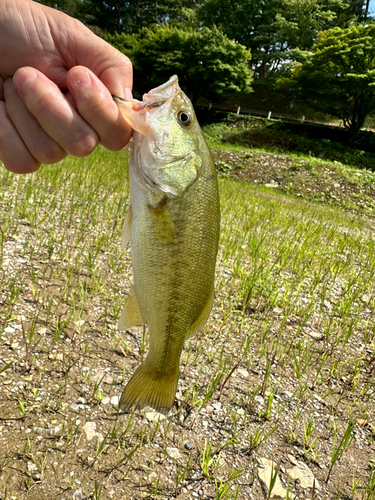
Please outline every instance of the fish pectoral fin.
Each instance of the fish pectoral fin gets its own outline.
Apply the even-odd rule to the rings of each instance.
[[[154,235],[159,238],[165,243],[171,243],[173,240],[175,232],[174,224],[172,219],[166,202],[166,198],[163,198],[164,201],[160,203],[155,207],[150,205],[148,206],[152,219]]]
[[[122,231],[122,248],[125,250],[130,240],[131,235],[131,231],[132,215],[131,207],[129,207],[129,209],[126,215],[123,226]]]
[[[191,326],[188,333],[187,337],[190,337],[195,334],[199,332],[204,326],[207,321],[212,308],[214,297],[214,287],[212,287],[212,291],[211,291],[207,301],[201,313],[198,318]]]
[[[139,306],[138,300],[135,292],[134,287],[132,287],[129,296],[126,301],[122,312],[120,316],[118,326],[118,330],[125,330],[134,326],[145,324],[145,322],[142,316]]]

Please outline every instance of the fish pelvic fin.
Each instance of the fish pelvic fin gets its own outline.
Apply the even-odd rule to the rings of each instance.
[[[131,237],[131,230],[132,216],[131,207],[129,207],[129,209],[126,215],[123,226],[122,231],[122,246],[123,250],[127,250],[126,249]]]
[[[148,405],[160,413],[167,414],[173,404],[175,397],[179,375],[179,370],[177,366],[175,372],[165,374],[155,370],[154,366],[146,359],[137,369],[126,386],[120,399],[119,406],[123,411],[129,411],[131,407],[142,408]]]
[[[130,293],[125,303],[124,308],[120,316],[118,326],[118,330],[122,331],[132,327],[139,325],[146,324],[143,317],[139,306],[138,299],[135,292],[134,286],[131,286]]]
[[[214,288],[213,286],[207,301],[201,313],[198,318],[191,326],[188,332],[187,337],[188,338],[199,332],[204,326],[207,321],[212,308],[214,297]]]

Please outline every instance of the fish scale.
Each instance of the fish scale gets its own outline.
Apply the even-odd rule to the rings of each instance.
[[[147,324],[150,339],[147,357],[137,369],[125,388],[120,401],[120,407],[127,411],[133,406],[139,407],[150,406],[159,411],[166,413],[173,404],[179,376],[179,361],[186,338],[202,329],[208,317],[213,302],[215,268],[219,234],[220,210],[215,166],[194,113],[191,103],[179,87],[177,77],[172,77],[167,83],[151,91],[143,97],[143,102],[117,100],[121,112],[134,128],[133,150],[129,165],[130,189],[130,208],[124,224],[123,235],[123,245],[130,241],[134,284],[119,321],[119,329],[125,329],[138,324]]]

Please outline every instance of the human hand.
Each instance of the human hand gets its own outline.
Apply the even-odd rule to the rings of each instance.
[[[69,154],[76,156],[85,156],[91,153],[99,143],[111,150],[118,150],[125,146],[130,139],[131,127],[121,115],[111,96],[113,94],[127,98],[131,98],[132,70],[129,59],[94,34],[78,21],[60,12],[29,0],[0,0],[0,159],[9,170],[19,173],[25,173],[37,170],[41,163],[51,164],[59,161]]]

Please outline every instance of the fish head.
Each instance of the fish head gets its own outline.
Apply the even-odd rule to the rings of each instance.
[[[191,102],[184,92],[180,89],[177,76],[173,76],[169,81],[145,94],[142,101],[132,100],[126,101],[116,100],[123,115],[130,123],[134,130],[134,146],[137,157],[136,166],[142,178],[150,188],[161,191],[169,198],[173,199],[181,196],[198,178],[202,162],[202,155],[200,151],[202,144],[202,134]]]

